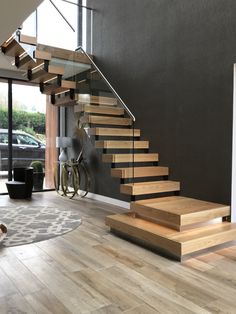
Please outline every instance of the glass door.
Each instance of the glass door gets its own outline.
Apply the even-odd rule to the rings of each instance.
[[[27,85],[23,82],[18,81],[14,81],[12,85],[6,81],[1,79],[0,84],[0,194],[7,194],[6,182],[12,177],[12,170],[8,171],[10,168],[19,167],[25,167],[32,166],[34,169],[34,187],[33,191],[38,191],[54,189],[54,168],[57,163],[58,157],[58,151],[56,147],[56,138],[58,135],[58,107],[51,105],[49,96],[40,93],[38,86]],[[10,149],[9,137],[9,133],[12,128],[12,149]],[[8,102],[9,94],[12,101],[12,110],[11,106]],[[13,89],[8,89],[11,85]],[[12,112],[12,116],[7,113]]]
[[[7,81],[0,81],[0,193],[7,193],[7,191],[5,183],[8,179],[8,125],[8,86]]]

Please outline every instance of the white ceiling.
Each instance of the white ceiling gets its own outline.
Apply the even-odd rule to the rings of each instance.
[[[0,0],[0,45],[6,40],[10,37],[25,20],[39,5],[43,0]],[[1,69],[12,69],[12,66],[4,55],[0,52],[0,77],[1,75]]]
[[[0,44],[2,44],[5,40],[11,36],[11,35],[24,21],[39,5],[43,0],[1,0],[0,3],[0,30],[1,28],[0,35]]]

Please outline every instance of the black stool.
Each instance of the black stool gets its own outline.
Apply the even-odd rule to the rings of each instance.
[[[25,168],[14,168],[13,170],[13,174],[14,180],[12,181],[8,181],[6,184],[10,198],[15,199],[21,199],[30,198],[32,194],[33,184],[33,169],[32,167],[29,167]]]

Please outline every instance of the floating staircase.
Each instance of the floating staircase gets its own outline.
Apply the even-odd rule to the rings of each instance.
[[[180,195],[181,183],[169,178],[169,167],[159,166],[159,157],[158,153],[149,152],[149,141],[141,139],[141,129],[134,128],[133,121],[120,104],[120,98],[114,96],[109,85],[104,80],[88,56],[76,54],[73,59],[68,55],[66,61],[64,51],[62,59],[58,60],[58,56],[53,56],[50,50],[46,51],[37,46],[35,38],[27,36],[22,36],[17,39],[13,36],[2,45],[2,52],[12,60],[17,68],[25,73],[28,80],[38,85],[42,93],[50,96],[52,104],[56,106],[74,106],[74,113],[79,116],[79,125],[84,125],[90,137],[94,138],[95,147],[102,152],[102,162],[111,164],[111,176],[116,180],[120,180],[120,192],[129,196],[131,200],[130,212],[125,214],[108,216],[105,223],[110,227],[111,231],[130,240],[135,241],[156,250],[162,250],[180,260],[190,254],[236,239],[236,224],[229,222],[230,212],[229,206],[199,200],[186,197]],[[80,61],[83,65],[82,69],[78,68]]]
[[[161,251],[177,259],[181,260],[190,254],[228,242],[236,239],[236,224],[226,221],[230,215],[230,206],[218,204],[185,197],[179,195],[181,186],[179,181],[169,180],[169,167],[158,166],[159,154],[149,152],[149,142],[141,139],[141,130],[133,128],[132,121],[123,111],[119,111],[118,103],[108,104],[94,102],[89,99],[81,99],[74,108],[75,112],[80,114],[80,122],[88,127],[88,135],[94,137],[95,147],[103,151],[102,162],[111,164],[111,176],[120,180],[120,192],[131,197],[130,213],[107,216],[106,223],[112,232],[127,239],[156,250]]]
[[[120,192],[129,195],[131,199],[130,213],[119,215],[111,215],[106,218],[106,224],[110,227],[111,231],[130,240],[140,243],[154,249],[162,250],[166,253],[180,260],[189,254],[236,239],[236,225],[226,221],[218,221],[230,215],[230,207],[224,205],[178,196],[180,189],[180,182],[168,180],[169,168],[158,166],[159,155],[155,153],[148,153],[149,142],[141,140],[141,130],[130,128],[132,121],[128,118],[120,118],[114,117],[118,111],[114,111],[116,105],[107,104],[107,108],[98,104],[94,105],[88,100],[84,100],[74,107],[75,112],[83,113],[80,121],[89,125],[88,134],[95,137],[95,148],[103,150],[102,161],[111,164],[111,176],[120,179]],[[147,199],[135,200],[136,197],[150,197]],[[116,153],[109,153],[110,150],[116,150]],[[162,196],[170,193],[174,194],[170,196]],[[134,182],[125,182],[130,179]],[[135,153],[130,152],[134,148]]]

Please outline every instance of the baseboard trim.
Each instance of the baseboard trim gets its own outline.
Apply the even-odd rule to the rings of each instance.
[[[121,207],[126,209],[130,209],[130,203],[128,202],[123,201],[116,199],[101,195],[89,192],[86,196],[87,197],[91,199],[97,200],[102,202],[110,204]]]

